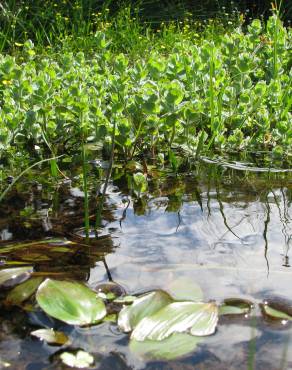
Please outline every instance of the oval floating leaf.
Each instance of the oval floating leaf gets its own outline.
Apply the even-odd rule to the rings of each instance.
[[[125,295],[126,293],[125,289],[120,285],[114,282],[109,282],[105,283],[101,283],[97,285],[94,289],[98,294],[99,296],[108,300],[112,300],[118,297]]]
[[[135,300],[131,306],[124,307],[119,314],[118,321],[118,325],[122,331],[126,332],[130,332],[144,317],[149,316],[153,314],[173,301],[173,300],[169,294],[161,290],[157,290],[143,295],[139,297]]]
[[[131,338],[139,341],[143,341],[147,339],[159,341],[169,337],[171,334],[185,332],[190,329],[191,335],[202,336],[214,334],[218,319],[218,307],[213,303],[189,302],[175,302],[166,306],[151,316],[146,317],[140,321],[132,333]]]
[[[31,266],[27,266],[25,267],[21,267],[6,269],[1,270],[0,273],[0,288],[10,288],[14,286],[23,282],[29,278],[33,271],[33,267]]]
[[[46,279],[40,286],[37,292],[36,298],[39,305],[48,315],[72,325],[86,325],[96,323],[103,319],[106,315],[106,309],[103,301],[95,295],[97,294],[84,285],[76,282],[65,281],[61,281],[50,279]]]
[[[92,355],[84,351],[80,350],[76,353],[76,354],[68,352],[63,352],[60,356],[61,359],[63,363],[70,367],[79,368],[81,369],[90,367],[94,363],[94,359]]]
[[[253,303],[247,300],[236,298],[229,298],[231,299],[226,299],[224,300],[222,305],[219,306],[219,315],[237,315],[248,314],[251,310],[253,306]]]
[[[146,340],[142,342],[134,340],[130,340],[130,347],[131,351],[141,357],[152,360],[172,360],[186,355],[192,352],[196,349],[198,343],[202,342],[202,338],[190,335],[186,333],[175,333],[167,338],[161,341],[152,341]]]
[[[15,287],[14,289],[10,291],[6,298],[5,303],[5,304],[10,305],[19,305],[23,303],[26,300],[35,292],[43,280],[43,278],[41,277],[36,277],[28,280]]]
[[[32,332],[31,331],[31,335],[36,337],[50,344],[54,344],[61,345],[66,344],[69,340],[69,339],[63,332],[55,331],[52,329],[40,329]]]
[[[283,311],[272,307],[271,307],[268,302],[267,304],[260,304],[260,307],[263,315],[268,318],[270,319],[277,320],[285,320],[292,321],[292,316],[287,313]]]

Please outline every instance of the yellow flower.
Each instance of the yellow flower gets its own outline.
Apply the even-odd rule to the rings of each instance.
[[[12,81],[10,80],[4,80],[2,81],[3,85],[4,85],[8,86],[12,84]]]

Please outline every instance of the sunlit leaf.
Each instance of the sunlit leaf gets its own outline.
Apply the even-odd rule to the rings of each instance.
[[[41,329],[31,332],[31,335],[36,337],[50,344],[56,344],[61,345],[66,344],[69,340],[69,339],[64,333],[59,331],[55,331],[52,329]]]
[[[0,271],[0,288],[10,288],[28,279],[32,273],[33,271],[33,267],[31,266],[27,266],[25,267],[21,267],[6,269]]]
[[[9,293],[6,298],[5,303],[5,304],[10,305],[19,305],[29,298],[37,289],[43,280],[43,278],[41,277],[35,277],[37,278],[32,278],[24,282],[17,286],[12,290]]]
[[[80,350],[76,353],[76,354],[68,352],[63,352],[60,356],[61,359],[63,363],[70,367],[80,368],[86,368],[94,364],[94,359],[92,355],[84,351]]]
[[[169,337],[161,341],[154,341],[146,340],[142,342],[134,340],[130,340],[130,347],[131,351],[137,355],[146,359],[153,360],[171,360],[180,357],[184,356],[192,352],[196,349],[198,343],[202,342],[202,337],[193,336],[185,333],[174,333]]]
[[[153,314],[173,301],[170,295],[165,292],[161,290],[157,290],[143,295],[136,299],[131,306],[127,306],[123,308],[119,314],[118,320],[118,324],[121,330],[125,332],[130,332],[144,317],[149,316]]]
[[[191,335],[202,336],[213,334],[215,331],[218,319],[218,307],[213,303],[189,302],[175,302],[166,306],[151,316],[145,316],[144,319],[139,322],[132,333],[131,338],[139,341],[150,340],[155,340],[159,341],[164,339],[177,332],[185,332],[190,329]]]
[[[84,285],[76,282],[65,281],[61,281],[50,279],[46,279],[40,286],[37,292],[36,298],[39,305],[48,315],[72,325],[84,325],[96,323],[103,319],[106,314],[106,309],[102,300],[96,296],[96,293]]]

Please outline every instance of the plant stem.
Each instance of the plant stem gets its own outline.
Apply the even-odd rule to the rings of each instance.
[[[110,178],[112,170],[114,158],[115,141],[116,129],[116,122],[114,119],[114,123],[113,130],[111,140],[111,152],[109,164],[105,181],[103,188],[102,194],[98,207],[96,215],[96,219],[95,226],[96,232],[97,234],[97,230],[101,225],[101,216],[103,208],[106,192]]]

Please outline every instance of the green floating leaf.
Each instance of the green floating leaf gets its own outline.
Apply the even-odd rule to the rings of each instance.
[[[36,337],[50,344],[54,344],[61,345],[66,344],[69,340],[69,339],[63,332],[55,331],[52,329],[40,329],[32,332],[31,331],[31,335]]]
[[[100,297],[108,300],[112,300],[118,297],[125,295],[126,293],[125,289],[120,285],[114,282],[109,282],[105,283],[101,283],[97,285],[94,289],[98,294]]]
[[[33,267],[31,266],[27,266],[25,267],[21,267],[6,269],[0,271],[0,288],[10,288],[14,286],[23,282],[29,278],[33,271]]]
[[[169,294],[161,290],[157,290],[143,295],[136,299],[131,306],[124,307],[119,314],[118,321],[118,325],[122,331],[126,332],[130,332],[144,317],[149,316],[153,314],[173,301],[173,300]]]
[[[169,337],[161,341],[152,341],[146,340],[142,342],[134,340],[130,340],[130,347],[131,351],[141,357],[152,360],[172,360],[186,355],[192,352],[196,349],[198,343],[202,342],[202,338],[190,335],[186,333],[174,333]]]
[[[292,321],[292,316],[285,312],[275,308],[269,306],[269,303],[265,304],[260,304],[260,307],[262,312],[264,316],[270,319],[279,320],[285,320]]]
[[[43,278],[41,277],[35,277],[37,278],[32,278],[17,286],[12,290],[9,293],[6,298],[5,303],[7,305],[20,305],[30,297],[37,289],[43,280]]]
[[[36,297],[37,301],[40,306],[48,315],[72,325],[85,325],[97,323],[106,316],[106,309],[103,300],[97,297],[95,292],[84,285],[76,282],[65,281],[61,281],[50,279],[46,279],[40,286],[37,292]]]
[[[174,333],[180,332],[185,332],[190,329],[190,334],[197,336],[205,336],[213,334],[215,331],[218,319],[218,307],[213,303],[189,302],[175,302],[166,306],[151,316],[145,317],[137,325],[132,333],[131,338],[139,341],[150,340],[160,341],[168,337]]]
[[[94,357],[90,354],[84,351],[80,350],[76,353],[76,354],[68,352],[63,352],[60,356],[60,358],[64,364],[70,367],[81,368],[79,369],[90,367],[94,362]]]
[[[219,315],[237,315],[248,314],[251,310],[253,306],[253,303],[247,300],[240,299],[236,298],[231,298],[229,299],[225,299],[222,305],[219,306]]]
[[[123,304],[130,304],[134,302],[137,298],[138,297],[134,296],[129,295],[129,296],[120,297],[115,299],[114,302],[114,303]]]

